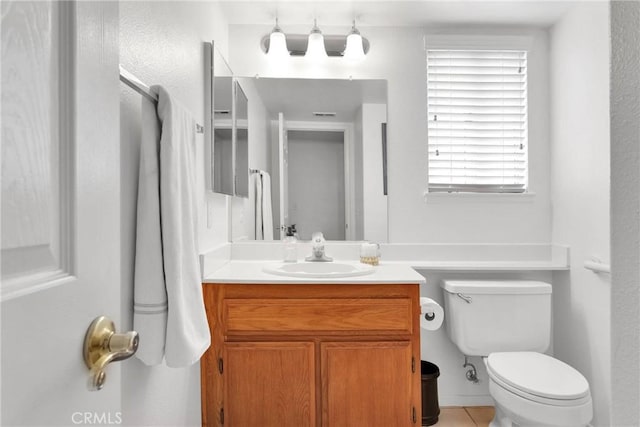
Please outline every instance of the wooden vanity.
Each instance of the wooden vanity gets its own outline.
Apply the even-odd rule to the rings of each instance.
[[[207,283],[203,285],[206,309],[212,336],[212,345],[201,360],[202,426],[263,427],[343,426],[347,427],[418,426],[421,420],[420,367],[419,284],[289,284]]]

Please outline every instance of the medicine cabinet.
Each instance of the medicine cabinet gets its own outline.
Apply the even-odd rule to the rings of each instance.
[[[210,74],[209,108],[211,112],[211,119],[209,177],[209,187],[213,192],[244,197],[248,197],[248,100],[238,81],[234,77],[231,68],[212,40],[208,54],[211,59]]]

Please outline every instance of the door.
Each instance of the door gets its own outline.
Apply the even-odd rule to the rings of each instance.
[[[279,209],[280,239],[284,238],[286,228],[291,225],[289,222],[289,217],[288,206],[289,202],[288,197],[288,181],[289,177],[288,170],[288,139],[287,132],[285,128],[284,116],[281,111],[278,115],[278,128],[279,168]]]
[[[102,391],[88,391],[88,373],[82,354],[84,334],[91,321],[100,314],[109,316],[120,326],[120,240],[118,2],[40,2],[2,1],[2,281],[0,285],[2,326],[1,372],[3,425],[30,425],[116,424],[123,422],[120,410],[120,374],[117,364],[107,367],[107,381]]]
[[[395,342],[335,342],[321,343],[322,415],[322,427],[353,426],[412,426],[420,416],[412,402],[411,342],[407,341]]]
[[[250,342],[246,343],[224,343],[223,361],[224,391],[223,424],[233,427],[251,426],[272,427],[303,427],[316,425],[315,380],[315,369],[314,346],[313,342]]]
[[[345,133],[341,131],[317,130],[290,130],[287,133],[289,167],[288,198],[288,208],[289,220],[296,225],[301,240],[310,240],[313,232],[321,230],[326,240],[345,241],[346,221],[345,139]]]

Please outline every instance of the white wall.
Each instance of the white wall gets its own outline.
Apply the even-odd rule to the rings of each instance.
[[[270,139],[270,123],[267,111],[255,87],[254,78],[239,78],[238,80],[248,100],[248,116],[249,128],[248,132],[249,146],[248,162],[249,168],[265,170],[271,174],[270,167],[271,146]],[[255,212],[253,204],[253,196],[246,198],[232,197],[232,213],[231,224],[233,241],[255,239]],[[249,179],[249,194],[255,190],[250,186],[253,180]],[[247,171],[236,171],[240,173],[247,173]]]
[[[542,243],[550,240],[548,108],[548,85],[547,40],[546,31],[530,29],[446,29],[452,33],[515,35],[528,35],[533,37],[533,46],[529,56],[530,118],[529,130],[530,176],[531,190],[537,194],[532,197],[466,197],[462,196],[438,197],[425,204],[423,196],[426,186],[427,169],[426,124],[426,73],[424,43],[425,29],[406,27],[388,28],[365,27],[360,30],[370,41],[371,49],[364,62],[353,65],[332,57],[327,66],[314,69],[306,65],[303,58],[291,58],[288,64],[272,65],[260,49],[258,41],[271,30],[271,26],[231,25],[229,29],[230,63],[235,72],[241,75],[256,75],[274,77],[382,78],[388,81],[389,242],[482,242],[508,243],[513,242]],[[330,28],[322,28],[326,34],[344,34],[349,28]],[[284,29],[291,32],[304,32],[309,29],[294,27]]]
[[[148,85],[162,84],[191,112],[198,123],[205,125],[205,79],[204,42],[214,40],[223,53],[227,52],[227,26],[218,5],[201,2],[126,2],[120,2],[120,63]],[[150,368],[135,359],[129,359],[122,366],[123,400],[123,424],[139,426],[153,425],[182,426],[200,426],[200,379],[198,366],[182,369],[171,369],[161,366]],[[133,285],[133,265],[135,246],[135,222],[140,125],[139,120],[140,95],[121,84],[121,133],[122,249],[122,296],[123,324],[117,327],[130,331],[132,325]],[[200,249],[204,251],[226,241],[228,233],[226,197],[209,193],[205,190],[204,175],[205,159],[204,155],[205,139],[203,135],[197,135],[197,143],[198,209]]]
[[[362,162],[363,185],[362,189],[363,195],[363,239],[375,242],[388,242],[388,223],[387,202],[388,196],[384,196],[383,185],[383,174],[382,137],[381,124],[387,122],[387,104],[372,104],[364,103],[362,107],[362,158],[358,160]]]
[[[554,273],[554,349],[556,357],[568,363],[584,374],[590,384],[594,403],[594,425],[608,425],[611,402],[610,349],[610,279],[608,275],[597,275],[583,267],[583,261],[595,255],[606,263],[610,263],[609,226],[610,149],[609,126],[609,36],[608,5],[604,2],[590,2],[576,5],[550,30],[551,86],[552,234],[553,242],[571,246],[571,271]]]
[[[640,2],[612,1],[611,6],[611,93],[610,97],[611,115],[611,260],[612,272],[611,351],[612,389],[611,426],[640,426],[640,416],[638,403],[640,399],[640,294],[640,188]]]

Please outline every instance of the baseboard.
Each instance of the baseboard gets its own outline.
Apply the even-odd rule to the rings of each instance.
[[[439,396],[439,406],[443,407],[480,406],[494,406],[494,402],[490,395],[453,395],[449,396]]]

